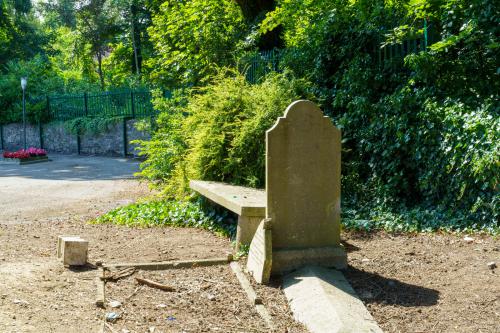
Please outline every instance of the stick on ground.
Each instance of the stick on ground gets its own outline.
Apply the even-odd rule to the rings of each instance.
[[[158,289],[171,292],[176,290],[174,287],[156,282],[151,280],[135,277],[136,281],[140,284],[142,284]]]

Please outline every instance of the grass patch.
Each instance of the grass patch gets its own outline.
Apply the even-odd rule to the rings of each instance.
[[[117,208],[94,219],[91,223],[110,223],[132,227],[153,227],[157,226],[192,227],[204,229],[225,237],[231,237],[235,234],[236,228],[235,224],[230,222],[225,212],[219,212],[205,204],[204,200],[200,199],[195,201],[159,200],[155,200],[130,204],[122,207]]]

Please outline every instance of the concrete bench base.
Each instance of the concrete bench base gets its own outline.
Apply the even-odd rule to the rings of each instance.
[[[383,333],[364,305],[340,271],[314,266],[308,266],[286,276],[283,283],[284,291],[296,320],[303,323],[311,333]]]
[[[332,267],[338,269],[343,269],[347,267],[347,258],[346,253],[343,247],[339,246],[340,247],[324,247],[300,249],[273,249],[272,258],[272,269],[271,274],[283,274],[307,265],[314,265],[326,267]]]

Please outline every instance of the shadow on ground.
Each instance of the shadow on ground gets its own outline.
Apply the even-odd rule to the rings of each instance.
[[[431,306],[437,304],[439,297],[439,291],[432,289],[406,283],[393,279],[387,278],[377,274],[368,272],[349,266],[343,273],[356,292],[365,303],[376,303],[388,305],[396,305],[409,307],[420,306]]]
[[[0,177],[16,177],[49,180],[70,180],[74,181],[97,180],[128,179],[133,178],[133,174],[139,170],[139,161],[127,158],[91,156],[65,155],[55,155],[51,154],[49,157],[52,161],[26,165],[19,165],[0,161]]]

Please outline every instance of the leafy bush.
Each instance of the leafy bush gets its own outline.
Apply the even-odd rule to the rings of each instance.
[[[158,130],[151,141],[142,146],[142,154],[147,156],[141,175],[155,181],[166,182],[166,191],[170,194],[182,195],[186,193],[189,179],[215,180],[261,188],[264,184],[265,160],[265,131],[269,129],[292,101],[307,95],[307,82],[293,79],[287,74],[272,74],[260,85],[249,85],[242,75],[231,71],[223,71],[214,79],[214,83],[191,93],[187,99],[182,97],[167,101],[157,98],[156,107],[163,111],[158,120]]]
[[[93,223],[112,223],[120,225],[145,227],[160,226],[189,227],[195,227],[205,229],[220,235],[228,237],[235,234],[235,224],[229,224],[225,215],[220,215],[216,211],[206,209],[201,201],[192,202],[188,201],[172,201],[154,200],[141,203],[136,203],[115,209],[95,219]]]
[[[123,118],[119,117],[106,118],[104,117],[77,117],[79,118],[74,118],[65,122],[64,127],[67,132],[75,135],[92,134],[99,134],[108,131],[119,122]]]
[[[343,177],[342,182],[344,207],[359,219],[371,220],[376,225],[391,228],[388,224],[376,222],[382,208],[397,226],[424,229],[450,226],[451,220],[458,230],[466,227],[498,229],[499,165],[499,150],[500,132],[499,123],[500,59],[498,51],[500,27],[493,14],[496,7],[493,0],[383,1],[316,1],[282,0],[261,26],[262,32],[282,24],[286,46],[284,62],[297,76],[308,78],[325,111],[334,117],[343,130]],[[427,51],[383,61],[379,61],[378,50],[382,45],[390,45],[418,34],[423,35],[424,18],[428,19],[431,44]]]
[[[236,2],[231,0],[197,0],[183,1],[167,0],[162,3],[158,11],[153,17],[153,24],[148,30],[157,51],[156,57],[151,58],[145,65],[151,69],[151,80],[165,86],[174,88],[187,85],[199,85],[206,82],[208,76],[216,73],[217,67],[230,65],[238,46],[238,40],[243,39],[246,28],[241,11]]]

